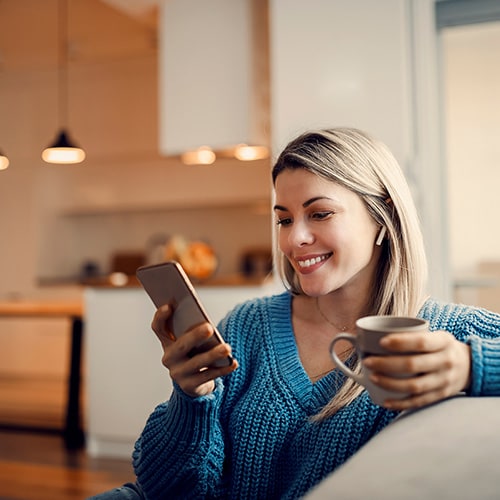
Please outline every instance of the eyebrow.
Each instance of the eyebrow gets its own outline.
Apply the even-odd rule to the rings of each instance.
[[[322,200],[337,201],[329,197],[323,196],[319,196],[310,199],[304,202],[302,206],[305,208],[309,207],[312,204],[317,201]],[[275,205],[272,210],[287,211],[289,210],[285,207],[280,205]]]

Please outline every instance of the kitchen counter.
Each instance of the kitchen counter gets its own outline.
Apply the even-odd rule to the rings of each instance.
[[[48,286],[73,285],[84,287],[101,288],[136,288],[141,286],[135,275],[126,275],[122,273],[112,273],[96,277],[84,278],[71,277],[69,278],[39,278],[37,283],[41,286],[48,287]],[[195,287],[241,287],[264,286],[273,280],[273,275],[250,277],[236,273],[234,274],[217,276],[198,282],[194,281]]]
[[[15,318],[67,318],[71,319],[70,366],[68,378],[65,423],[64,428],[59,430],[63,436],[66,448],[70,450],[77,449],[83,446],[85,438],[82,426],[81,403],[81,360],[83,329],[83,322],[84,308],[81,300],[70,301],[66,300],[19,300],[0,301],[0,317]]]

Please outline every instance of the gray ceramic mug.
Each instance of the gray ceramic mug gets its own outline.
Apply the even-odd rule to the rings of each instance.
[[[392,355],[389,351],[385,350],[379,343],[382,337],[390,333],[412,333],[428,330],[428,321],[419,318],[395,316],[368,316],[359,319],[356,323],[356,334],[350,333],[341,333],[337,335],[330,345],[330,353],[333,360],[340,371],[366,388],[373,402],[381,406],[386,399],[404,399],[408,394],[386,390],[374,384],[370,379],[371,371],[361,361],[370,355]],[[341,340],[347,340],[356,348],[362,364],[361,372],[358,374],[354,372],[340,360],[334,350],[335,343]]]

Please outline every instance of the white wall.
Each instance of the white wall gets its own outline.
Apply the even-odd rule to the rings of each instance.
[[[387,142],[403,165],[410,160],[411,142],[411,107],[410,54],[411,46],[408,2],[397,0],[379,0],[375,2],[364,0],[313,0],[307,3],[300,0],[273,0],[271,6],[272,133],[274,149],[277,154],[287,142],[301,132],[314,127],[351,126],[363,128]]]

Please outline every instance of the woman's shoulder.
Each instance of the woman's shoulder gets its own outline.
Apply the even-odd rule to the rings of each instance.
[[[290,307],[291,295],[287,292],[277,294],[273,295],[261,296],[246,300],[240,303],[233,308],[218,325],[219,330],[226,341],[230,343],[233,348],[238,351],[249,349],[257,343],[265,342],[272,336],[272,332],[280,331],[286,328],[290,321],[290,317],[291,305]]]
[[[263,313],[268,314],[272,311],[275,314],[281,312],[289,315],[291,295],[288,291],[278,293],[260,296],[245,300],[238,304],[227,314],[226,318],[236,318],[243,319],[244,317],[258,315]]]

